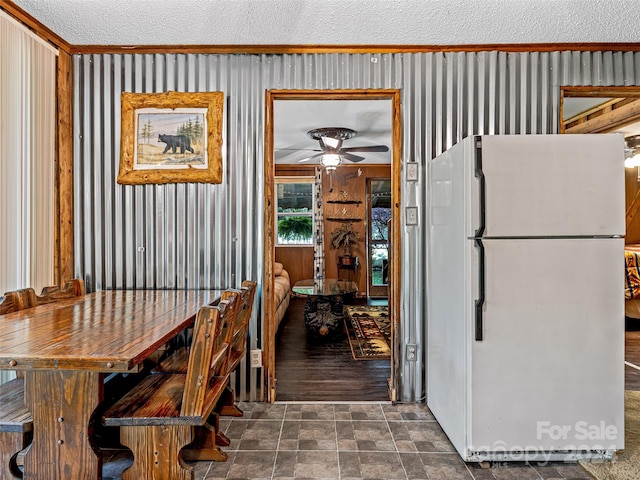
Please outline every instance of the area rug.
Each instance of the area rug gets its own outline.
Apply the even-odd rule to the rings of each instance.
[[[390,323],[387,306],[348,305],[344,307],[345,315],[345,324],[347,331],[353,358],[356,360],[369,360],[390,359],[391,354],[390,343],[391,332]]]
[[[625,448],[623,452],[619,453],[614,461],[608,462],[596,462],[580,461],[581,465],[592,475],[598,480],[634,480],[640,478],[640,391],[635,391],[625,390]]]

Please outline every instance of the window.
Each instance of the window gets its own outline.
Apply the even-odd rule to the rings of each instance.
[[[314,232],[315,194],[315,177],[276,177],[275,182],[277,194],[276,203],[276,231],[277,245],[312,245]]]
[[[368,203],[368,239],[369,255],[368,259],[369,283],[369,296],[374,297],[382,297],[387,295],[389,267],[389,224],[391,217],[391,179],[368,179],[367,185]]]

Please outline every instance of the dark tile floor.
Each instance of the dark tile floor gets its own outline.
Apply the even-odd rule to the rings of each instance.
[[[222,418],[221,427],[231,440],[231,446],[224,448],[230,458],[225,462],[193,462],[195,478],[199,480],[228,479],[336,479],[349,480],[364,479],[495,480],[575,480],[592,478],[576,463],[556,463],[545,465],[503,464],[484,469],[475,464],[464,464],[425,405],[412,404],[368,403],[241,403],[245,415],[241,418]],[[104,480],[116,480],[131,461],[129,456],[118,454],[105,457]]]
[[[491,468],[484,469],[476,464],[464,464],[424,404],[357,403],[284,402],[275,404],[259,403],[245,403],[239,404],[246,414],[241,418],[222,418],[221,427],[231,440],[231,445],[225,449],[229,456],[227,462],[193,462],[196,480],[233,479],[331,479],[354,480],[358,479],[477,480],[592,480],[591,476],[576,463],[553,463],[546,465],[527,465],[519,463],[494,464]],[[640,391],[640,321],[635,321],[625,332],[626,388]],[[131,463],[131,456],[120,452],[105,455],[103,480],[120,480],[122,471]]]

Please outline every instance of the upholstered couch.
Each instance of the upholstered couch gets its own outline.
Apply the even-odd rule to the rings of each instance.
[[[274,267],[274,295],[276,308],[275,313],[275,318],[276,332],[289,304],[291,292],[290,278],[288,273],[284,268],[282,263],[275,262]]]

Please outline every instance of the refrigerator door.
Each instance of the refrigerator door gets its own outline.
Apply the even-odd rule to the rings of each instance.
[[[572,236],[602,236],[625,235],[624,158],[624,140],[622,134],[587,134],[583,135],[506,135],[471,137],[463,141],[468,142],[481,141],[481,155],[467,155],[470,191],[471,195],[466,236],[473,237],[484,224],[483,237]]]
[[[483,240],[485,273],[484,292],[484,298],[481,341],[471,340],[471,368],[468,378],[468,405],[470,409],[466,453],[467,459],[473,459],[473,452],[483,451],[528,450],[541,453],[541,459],[550,451],[612,451],[624,448],[624,361],[623,238],[577,239],[539,239]],[[470,239],[467,246],[467,256],[473,264],[478,264],[480,251]],[[472,276],[472,290],[478,291],[480,280],[477,269]]]

